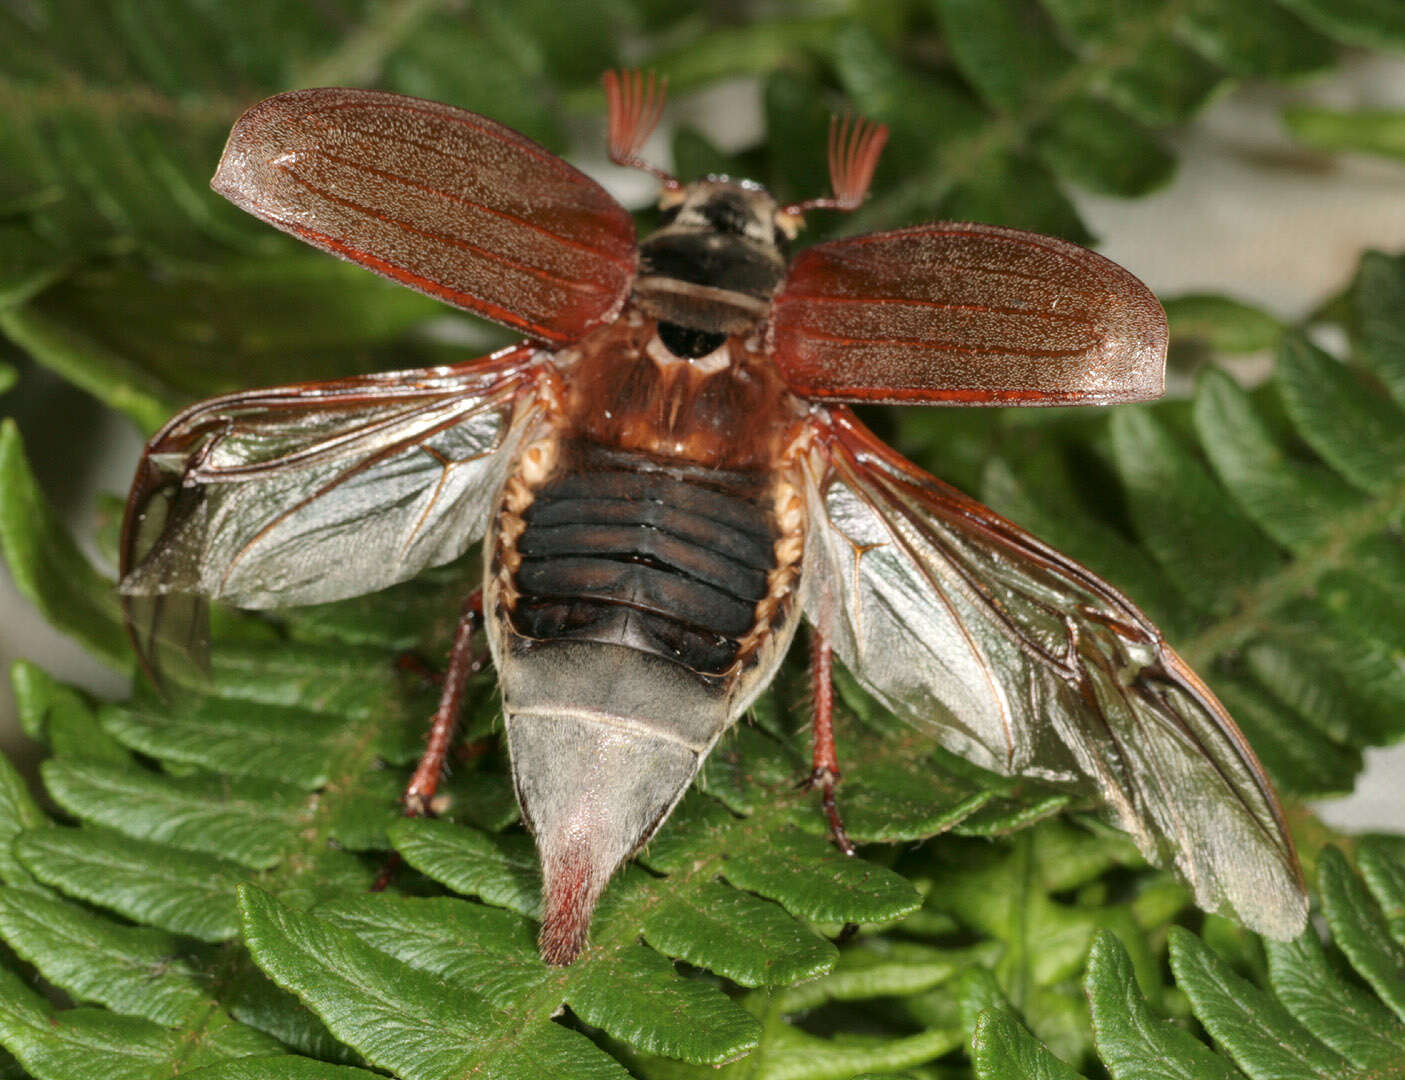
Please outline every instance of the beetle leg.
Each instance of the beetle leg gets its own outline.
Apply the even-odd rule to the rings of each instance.
[[[432,720],[424,751],[404,793],[403,800],[406,816],[416,817],[425,815],[441,780],[457,726],[462,696],[468,679],[482,668],[485,657],[475,648],[473,639],[482,622],[482,590],[478,587],[467,598],[457,625],[442,686],[440,700]]]
[[[416,653],[407,651],[398,655],[396,659],[397,670],[417,678],[426,684],[438,687],[443,687],[444,676],[432,667],[421,657]]]
[[[837,758],[833,727],[834,696],[832,678],[833,656],[832,647],[819,630],[812,629],[810,637],[814,746],[812,771],[806,783],[807,788],[819,788],[822,793],[822,806],[829,821],[831,836],[836,846],[847,855],[853,855],[856,851],[844,828],[835,797],[835,791],[841,776]]]
[[[441,697],[432,720],[424,752],[402,798],[405,817],[425,816],[442,776],[456,727],[463,690],[469,677],[481,669],[484,658],[473,646],[473,638],[482,621],[482,587],[472,592],[465,601],[456,629],[447,670],[441,679],[431,671],[429,676],[441,686]],[[398,852],[392,852],[371,887],[372,892],[384,891],[397,874],[402,861]],[[403,670],[416,670],[403,656],[400,661]]]

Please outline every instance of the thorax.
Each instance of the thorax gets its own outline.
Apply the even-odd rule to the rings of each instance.
[[[684,464],[731,470],[772,470],[778,466],[804,415],[805,405],[787,390],[776,369],[760,349],[759,333],[726,336],[705,356],[679,356],[665,344],[658,321],[631,307],[613,324],[603,327],[554,357],[562,388],[558,423],[561,436]]]
[[[756,344],[736,334],[701,356],[678,356],[661,343],[655,321],[639,312],[631,312],[553,357],[556,371],[541,418],[505,488],[489,550],[489,606],[505,635],[495,653],[520,657],[571,642],[623,647],[682,665],[731,697],[741,671],[768,670],[794,630],[794,588],[803,549],[803,517],[785,453],[804,423],[804,404],[790,394]]]

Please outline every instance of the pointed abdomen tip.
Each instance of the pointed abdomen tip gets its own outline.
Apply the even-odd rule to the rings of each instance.
[[[564,867],[545,866],[543,916],[539,940],[539,950],[543,960],[551,966],[567,966],[577,958],[584,945],[592,914],[608,873],[599,875],[600,881],[593,880],[589,863],[579,858],[571,858]]]
[[[582,925],[574,928],[560,928],[544,923],[539,938],[539,948],[542,960],[550,966],[565,967],[573,963],[583,949],[586,927]]]

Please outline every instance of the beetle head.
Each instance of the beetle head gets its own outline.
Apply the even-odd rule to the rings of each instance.
[[[805,211],[812,209],[855,210],[865,196],[887,136],[887,126],[848,116],[831,119],[827,157],[834,195],[783,206],[759,184],[717,176],[686,184],[643,160],[638,154],[661,116],[666,86],[651,74],[610,71],[603,77],[609,106],[609,156],[618,164],[643,169],[658,177],[663,185],[660,204],[664,224],[640,244],[640,259],[634,299],[656,319],[710,334],[741,334],[766,317],[772,297],[785,275],[785,248],[803,226]]]
[[[665,223],[641,242],[635,294],[642,307],[660,320],[702,331],[729,334],[745,331],[766,314],[770,300],[784,275],[786,262],[783,246],[790,238],[776,226],[777,203],[769,193],[757,185],[716,177],[664,190],[661,200]]]

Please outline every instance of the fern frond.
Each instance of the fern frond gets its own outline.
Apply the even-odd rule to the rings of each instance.
[[[23,726],[47,746],[44,810],[6,761],[0,769],[0,1046],[0,1078],[272,1080],[538,1075],[835,1080],[861,1074],[946,1075],[967,1038],[977,1076],[1071,1078],[1097,1046],[1114,1075],[1156,1076],[1157,1055],[1208,1075],[1398,1075],[1405,870],[1386,840],[1360,846],[1364,883],[1330,852],[1317,867],[1334,945],[1267,946],[1267,982],[1242,979],[1258,953],[1214,919],[1189,936],[1186,893],[1059,795],[980,773],[898,725],[840,672],[846,819],[864,857],[845,860],[828,847],[814,801],[793,789],[807,768],[797,671],[784,672],[750,724],[730,735],[662,835],[610,886],[581,961],[567,970],[544,968],[532,943],[540,883],[500,749],[449,777],[442,820],[404,822],[395,802],[433,702],[393,664],[402,650],[439,651],[473,571],[465,563],[371,597],[264,618],[222,615],[210,685],[162,699],[141,687],[124,703],[99,703],[23,661],[11,673]],[[1164,182],[1176,162],[1159,137],[1236,78],[1294,79],[1333,65],[1342,44],[1401,47],[1405,31],[1392,7],[1367,0],[937,1],[925,8],[786,18],[745,8],[725,27],[657,4],[487,0],[466,13],[428,3],[300,5],[254,0],[230,8],[189,0],[147,8],[36,0],[0,9],[0,286],[0,391],[27,355],[151,430],[182,400],[240,386],[433,363],[495,340],[460,323],[451,347],[420,331],[444,309],[290,244],[226,207],[204,185],[230,121],[259,96],[309,81],[368,83],[473,107],[564,150],[562,105],[599,119],[597,72],[620,63],[620,41],[643,42],[677,91],[741,73],[762,80],[766,143],[726,153],[684,126],[674,146],[681,164],[759,178],[785,199],[824,190],[824,123],[840,96],[894,131],[872,200],[840,229],[887,228],[938,215],[993,220],[1084,238],[1067,185],[1136,196]],[[1405,558],[1405,261],[1371,254],[1344,302],[1353,348],[1345,362],[1251,308],[1200,298],[1171,312],[1220,348],[1277,347],[1273,382],[1252,392],[1210,370],[1191,401],[1107,414],[911,411],[889,422],[905,451],[1125,587],[1215,685],[1284,789],[1300,796],[1347,790],[1367,748],[1405,737]],[[117,670],[133,668],[112,585],[86,560],[34,483],[14,425],[0,430],[0,545],[20,590],[58,627]],[[485,676],[464,709],[470,736],[492,739],[496,690]],[[406,865],[388,894],[365,894],[392,847]],[[1161,1018],[1192,1011],[1219,1048]],[[1161,960],[1169,947],[1183,994],[1165,984]],[[1206,940],[1235,946],[1236,966],[1217,959]]]

